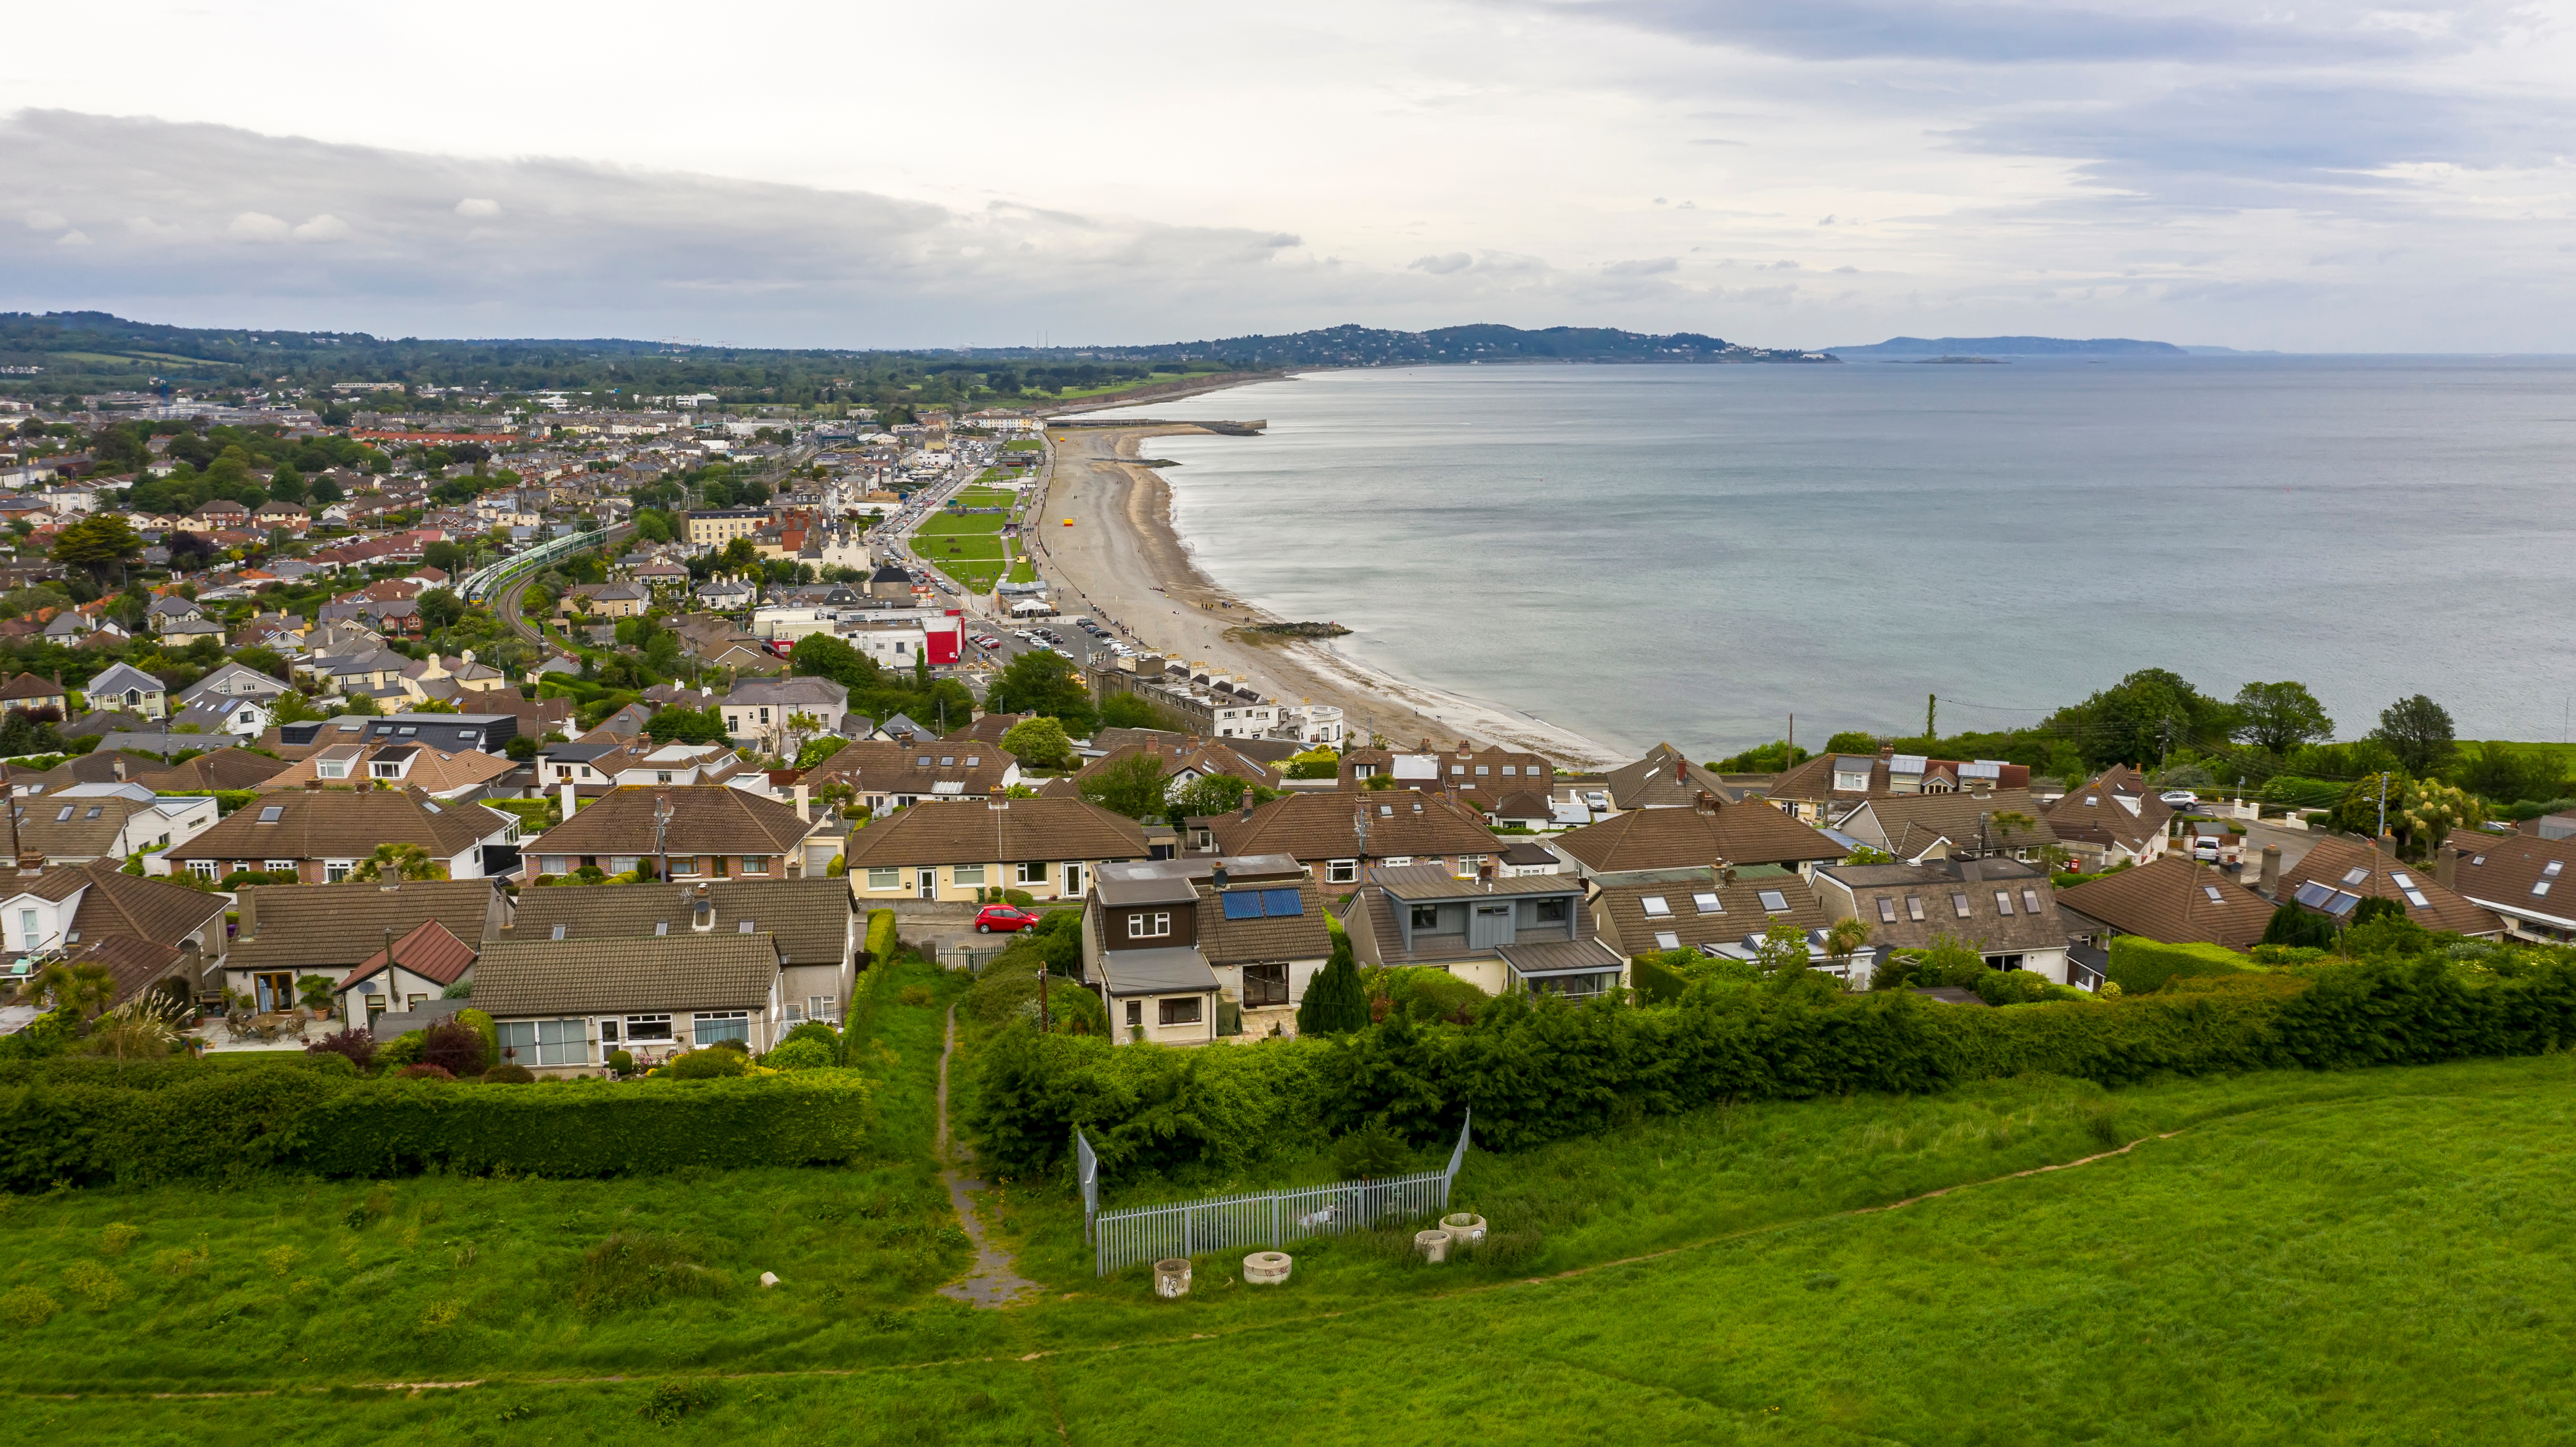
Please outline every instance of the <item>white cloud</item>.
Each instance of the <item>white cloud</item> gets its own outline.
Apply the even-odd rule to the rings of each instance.
[[[67,219],[57,212],[39,210],[26,213],[24,220],[25,224],[29,229],[41,231],[57,231],[68,225]]]
[[[257,241],[276,241],[285,239],[291,232],[290,224],[275,216],[259,212],[245,211],[234,216],[228,226],[229,233],[236,238]]]
[[[501,207],[495,199],[469,197],[458,201],[454,209],[456,215],[467,217],[485,218],[501,215]]]
[[[1425,255],[1409,263],[1408,269],[1423,271],[1436,275],[1447,275],[1466,270],[1473,265],[1473,258],[1467,252],[1453,252],[1440,255]]]
[[[1623,260],[1605,265],[1602,270],[1607,276],[1638,277],[1656,275],[1673,272],[1678,268],[1677,258],[1667,256],[1655,258]]]
[[[292,235],[296,240],[306,242],[325,242],[346,239],[350,234],[350,226],[336,216],[324,213],[315,215],[303,223],[293,228]]]
[[[86,246],[90,244],[90,238],[82,231],[75,229],[64,232],[56,241],[56,246]]]

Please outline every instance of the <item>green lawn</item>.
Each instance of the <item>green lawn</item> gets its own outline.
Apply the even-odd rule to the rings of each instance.
[[[1157,1302],[1140,1273],[1095,1283],[1060,1193],[1009,1189],[1003,1218],[1044,1298],[1010,1313],[970,1313],[928,1292],[954,1247],[908,1234],[934,1228],[918,1145],[924,1091],[888,1119],[891,1160],[862,1170],[724,1173],[661,1182],[392,1182],[390,1212],[353,1230],[340,1219],[375,1187],[254,1185],[233,1192],[69,1192],[14,1203],[6,1285],[37,1285],[62,1308],[39,1326],[7,1324],[11,1383],[24,1395],[10,1417],[62,1440],[213,1443],[445,1441],[1216,1442],[1253,1432],[1291,1442],[2523,1442],[2576,1435],[2576,1389],[2566,1385],[2576,1267],[2560,1221],[2575,1185],[2576,1063],[2555,1057],[2336,1074],[2268,1074],[2113,1092],[2047,1078],[2000,1082],[1931,1099],[1854,1099],[1712,1110],[1511,1156],[1471,1154],[1458,1194],[1525,1253],[1513,1266],[1409,1267],[1395,1235],[1307,1243],[1285,1289],[1233,1285],[1231,1259],[1201,1258],[1192,1300]],[[583,1256],[610,1230],[666,1234],[734,1277],[723,1292],[655,1298]],[[889,1075],[918,1086],[933,1055],[938,1009],[912,1006],[888,1015]],[[132,1295],[94,1307],[62,1275],[83,1259],[104,1263]],[[150,1400],[144,1391],[337,1384],[313,1395]],[[177,1278],[149,1263],[204,1238],[212,1263]],[[355,1388],[384,1380],[481,1382],[416,1396]],[[2007,1178],[2143,1137],[2128,1153],[2064,1171]],[[119,1220],[146,1234],[111,1258],[98,1236]],[[260,1257],[275,1241],[307,1252],[281,1277]],[[1980,1184],[1890,1211],[1867,1209],[1967,1182]],[[786,1280],[775,1294],[747,1282],[764,1268]]]
[[[989,592],[1009,567],[1014,549],[999,533],[1010,517],[1004,512],[951,514],[944,511],[926,519],[915,535],[914,546],[918,554],[972,592]],[[1006,507],[1017,495],[1009,490],[967,488],[958,495],[967,506]]]

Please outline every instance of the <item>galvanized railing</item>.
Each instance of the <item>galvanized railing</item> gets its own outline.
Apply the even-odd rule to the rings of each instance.
[[[1385,1179],[1353,1181],[1107,1211],[1098,1209],[1098,1161],[1086,1138],[1076,1130],[1077,1177],[1083,1193],[1087,1236],[1094,1246],[1096,1275],[1106,1276],[1131,1266],[1169,1258],[1256,1248],[1279,1249],[1311,1236],[1367,1229],[1386,1219],[1408,1219],[1443,1214],[1470,1139],[1471,1119],[1463,1127],[1444,1169]]]

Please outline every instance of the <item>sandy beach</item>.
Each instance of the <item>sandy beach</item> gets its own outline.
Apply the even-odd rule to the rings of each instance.
[[[1157,427],[1050,430],[1045,507],[1032,531],[1039,565],[1058,589],[1058,607],[1128,628],[1137,644],[1256,682],[1269,698],[1341,706],[1353,738],[1381,737],[1403,747],[1428,739],[1443,748],[1467,740],[1536,751],[1569,768],[1590,769],[1626,761],[1597,741],[1498,705],[1395,678],[1343,655],[1327,643],[1259,640],[1246,626],[1283,620],[1247,605],[1201,572],[1171,524],[1171,491],[1157,469],[1133,464],[1143,438],[1202,430],[1169,424]]]

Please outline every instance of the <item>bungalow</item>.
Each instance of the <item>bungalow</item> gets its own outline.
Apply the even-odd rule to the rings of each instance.
[[[120,661],[94,675],[83,687],[84,698],[90,708],[112,708],[154,719],[165,717],[169,711],[166,685],[162,681]]]
[[[2186,857],[2165,855],[2145,864],[2114,871],[2060,892],[2056,898],[2072,937],[2092,949],[2107,949],[2111,938],[2126,934],[2169,943],[2210,943],[2243,952],[2262,940],[2276,907],[2227,873]]]
[[[385,947],[364,958],[337,981],[334,990],[348,1028],[373,1030],[384,1015],[415,1009],[444,996],[447,989],[469,979],[479,952],[479,940],[461,940],[436,918],[430,918],[396,940],[387,926]]]
[[[1589,904],[1596,931],[1605,943],[1632,961],[1638,955],[1755,942],[1783,924],[1803,932],[1824,931],[1831,923],[1810,882],[1780,865],[1714,866],[1614,872],[1594,876]]]
[[[2468,901],[2501,917],[2511,938],[2559,943],[2576,940],[2576,883],[2576,839],[2543,837],[2537,834],[2455,831],[2436,854],[2436,882]]]
[[[992,887],[1021,890],[1040,900],[1085,898],[1100,867],[1147,857],[1144,833],[1135,822],[1080,799],[1022,798],[948,808],[918,808],[901,811],[851,835],[846,863],[850,892],[862,908],[906,899],[974,902]]]
[[[214,797],[161,797],[140,782],[76,783],[61,790],[13,804],[19,859],[40,855],[49,867],[101,859],[122,862],[132,854],[182,845],[216,823],[218,814]]]
[[[686,931],[657,937],[495,941],[485,949],[476,967],[474,1004],[495,1019],[504,1058],[543,1074],[564,1075],[603,1068],[621,1050],[640,1066],[654,1064],[687,1050],[736,1041],[754,1054],[770,1050],[784,1026],[784,983],[777,936],[763,933],[723,933],[693,921]]]
[[[1197,856],[1102,865],[1084,914],[1082,938],[1084,978],[1099,991],[1116,1040],[1181,1044],[1295,1034],[1295,1009],[1332,948],[1321,894],[1304,868],[1290,856],[1229,858]]]
[[[2341,922],[2348,918],[2362,898],[2385,898],[2401,904],[2409,918],[2429,929],[2476,938],[2498,938],[2506,932],[2506,922],[2491,908],[2469,900],[2426,873],[2379,852],[2366,841],[2333,835],[2318,839],[2296,865],[2282,872],[2274,895]]]
[[[392,940],[397,967],[405,957],[400,944],[431,920],[455,941],[474,945],[499,932],[510,921],[511,899],[495,880],[448,880],[259,886],[238,893],[238,931],[223,965],[224,988],[249,997],[261,1011],[290,1007],[298,999],[300,979],[322,974],[337,982],[350,978]],[[408,1004],[425,990],[395,976],[396,994]],[[359,989],[355,1009],[366,1011],[365,990]]]
[[[21,672],[0,689],[0,711],[39,711],[49,709],[59,718],[67,717],[69,710],[68,691],[59,682],[42,678],[27,672]]]
[[[815,791],[834,783],[849,788],[857,801],[880,815],[925,802],[980,802],[1002,797],[1021,779],[1017,758],[997,747],[975,742],[965,743],[856,740],[806,772],[802,781]]]
[[[1885,745],[1874,754],[1825,754],[1796,766],[1772,780],[1763,793],[1775,804],[1809,823],[1830,827],[1872,797],[1951,792],[1963,789],[2026,789],[2030,783],[2028,766],[1989,760],[1949,760],[1897,753]]]
[[[28,958],[54,949],[76,954],[110,945],[108,956],[97,961],[109,966],[121,1001],[165,976],[179,977],[192,995],[200,987],[202,972],[225,960],[227,900],[222,896],[123,874],[114,862],[103,859],[80,865],[21,875],[0,889],[0,948],[7,951],[6,972],[22,976],[29,969]]]
[[[822,823],[794,806],[721,785],[620,786],[526,843],[523,854],[533,874],[563,876],[591,866],[610,874],[627,873],[649,864],[662,877],[679,881],[733,878],[768,879],[800,877],[828,866],[829,855],[818,861],[809,858],[805,841],[824,832]]]
[[[1382,865],[1342,904],[1340,916],[1358,961],[1369,966],[1433,966],[1497,995],[1514,989],[1587,998],[1627,983],[1627,959],[1590,929],[1582,881],[1572,876],[1458,877],[1437,864]]]
[[[475,804],[444,804],[417,788],[345,792],[316,786],[300,790],[280,790],[248,804],[197,836],[145,861],[153,874],[185,873],[215,881],[240,871],[293,872],[305,884],[336,883],[350,878],[383,845],[415,845],[453,881],[482,879],[518,839],[518,819]]]
[[[1501,842],[1466,809],[1444,798],[1413,789],[1295,794],[1248,806],[1239,812],[1209,820],[1203,828],[1216,849],[1228,855],[1287,854],[1303,863],[1327,889],[1346,889],[1364,881],[1364,866],[1436,865],[1452,875],[1471,876],[1501,852]]]
[[[1818,864],[1847,857],[1848,848],[1759,799],[1728,804],[1702,792],[1694,808],[1644,807],[1556,836],[1552,845],[1588,876],[1632,870],[1685,868],[1725,862],[1736,865],[1777,864],[1806,874]]]
[[[644,940],[701,933],[730,937],[754,933],[774,938],[781,964],[781,1021],[788,1027],[807,1019],[837,1022],[853,993],[860,925],[844,883],[819,872],[793,880],[717,879],[689,885],[656,884],[610,889],[554,888],[524,890],[506,940],[532,942],[609,939]]]
[[[2043,817],[2087,872],[2098,872],[2123,863],[2144,864],[2165,857],[2173,810],[2162,802],[2139,773],[2125,765],[2113,767],[2049,805]]]
[[[518,767],[505,757],[470,748],[440,749],[426,744],[388,740],[334,742],[256,786],[263,790],[299,789],[309,787],[415,789],[436,800],[486,796],[493,785]]]
[[[1813,872],[1817,895],[1830,918],[1854,917],[1871,926],[1873,944],[1883,949],[1925,949],[1946,936],[1981,952],[1990,968],[2029,970],[2057,983],[2096,984],[2089,971],[2070,981],[2069,932],[2057,908],[2052,884],[2044,872],[2011,858],[1958,855],[1910,863],[1826,866]]]
[[[2027,788],[1969,792],[1937,791],[1871,798],[1845,817],[1837,827],[1846,836],[1910,863],[1964,853],[1983,855],[2001,853],[2029,861],[2061,841]]]

